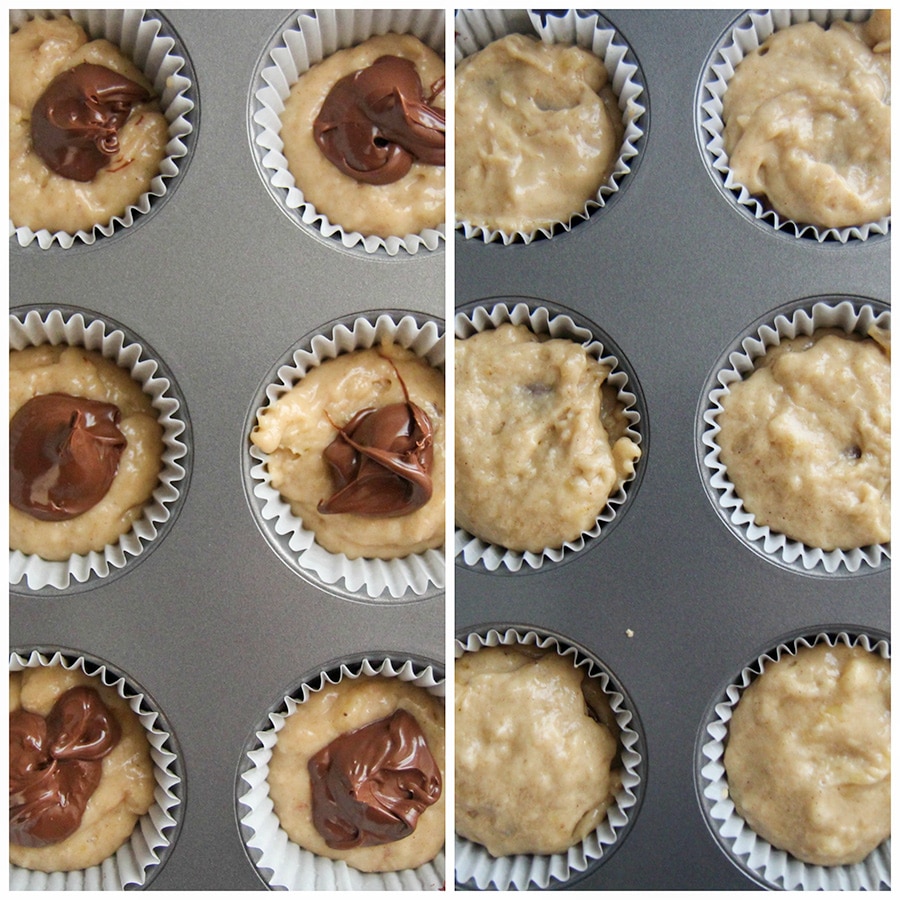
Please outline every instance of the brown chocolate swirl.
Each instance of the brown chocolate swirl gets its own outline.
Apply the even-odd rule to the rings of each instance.
[[[129,117],[134,106],[150,99],[150,93],[139,84],[101,65],[82,63],[57,75],[38,100],[31,113],[31,140],[36,153],[52,171],[66,178],[82,182],[91,181],[101,169],[107,166],[119,151],[118,133]]]
[[[9,502],[16,508],[38,519],[52,521],[71,519],[92,508],[105,496],[116,474],[121,456],[127,442],[119,428],[120,412],[116,405],[58,393],[34,396],[18,410],[10,421],[9,445]]]
[[[121,733],[120,726],[95,689],[83,685],[69,689],[59,697],[47,717],[19,708],[10,714],[9,735],[9,838],[12,843],[27,847],[40,847],[63,841],[78,829],[88,801],[100,782],[103,758],[118,744]]]
[[[391,183],[405,176],[415,160],[438,166],[445,165],[445,112],[431,104],[443,89],[443,77],[431,87],[431,94],[427,99],[414,62],[397,56],[382,56],[371,65],[352,73],[336,82],[327,96],[314,122],[314,138],[325,156],[340,170],[358,181],[380,185]]]
[[[441,775],[414,715],[400,708],[391,715],[341,735],[311,758],[308,765],[312,788],[312,813],[314,826],[330,848],[339,849],[374,846],[399,840],[414,832],[421,813],[439,799],[442,788]]]

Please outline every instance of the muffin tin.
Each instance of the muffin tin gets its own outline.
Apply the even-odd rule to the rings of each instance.
[[[132,568],[71,595],[39,594],[11,584],[9,642],[16,649],[72,647],[127,672],[152,695],[177,738],[183,770],[183,821],[170,852],[149,886],[155,890],[266,890],[242,843],[236,790],[247,737],[264,721],[271,704],[313,670],[343,659],[398,657],[442,661],[453,657],[445,605],[459,634],[507,625],[565,635],[615,674],[642,725],[642,800],[617,848],[577,881],[577,888],[635,890],[757,889],[712,837],[701,808],[695,749],[708,707],[722,686],[782,634],[841,630],[888,633],[890,574],[888,563],[848,575],[815,577],[774,564],[748,548],[722,522],[705,493],[695,419],[706,379],[719,356],[750,323],[801,297],[849,295],[890,303],[890,236],[820,242],[778,231],[730,202],[708,166],[698,122],[700,86],[706,62],[738,14],[727,10],[613,10],[603,13],[632,53],[644,86],[641,150],[615,199],[561,233],[511,245],[448,234],[448,243],[410,253],[367,252],[306,229],[284,213],[261,175],[250,123],[261,60],[286,27],[284,10],[172,10],[164,14],[185,50],[194,82],[192,130],[176,191],[136,226],[73,248],[10,245],[10,306],[77,305],[121,323],[150,343],[171,370],[190,410],[192,459],[183,506],[167,534]],[[321,324],[375,309],[400,309],[442,319],[447,310],[499,296],[530,298],[567,307],[597,324],[623,354],[642,389],[647,433],[641,485],[608,534],[589,551],[540,569],[486,571],[455,557],[453,602],[439,592],[407,603],[376,603],[310,583],[278,558],[254,520],[245,484],[246,423],[270,366]],[[455,258],[455,297],[445,302],[445,270]]]

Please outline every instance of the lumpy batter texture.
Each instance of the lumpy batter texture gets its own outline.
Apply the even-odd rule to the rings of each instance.
[[[33,150],[30,133],[32,109],[53,79],[60,73],[85,62],[100,65],[119,73],[152,92],[152,87],[142,73],[112,44],[105,40],[90,40],[82,28],[66,16],[52,19],[35,18],[10,35],[10,217],[15,226],[73,233],[106,224],[115,216],[121,215],[148,190],[165,154],[168,126],[156,100],[138,104],[122,129],[118,133],[119,153],[89,182],[76,181],[53,172]]]
[[[878,339],[857,340],[835,333],[782,342],[762,359],[749,377],[732,385],[722,402],[717,439],[727,473],[746,509],[754,515],[755,521],[804,544],[826,550],[849,549],[890,541],[891,490],[890,441],[891,430],[889,334],[876,331]]]
[[[314,139],[313,126],[325,100],[335,83],[346,76],[373,63],[383,55],[397,56],[414,61],[426,94],[444,75],[443,61],[436,53],[412,35],[389,34],[374,37],[354,47],[338,51],[304,73],[292,87],[281,116],[283,151],[296,184],[306,200],[344,230],[383,237],[409,235],[436,228],[444,221],[445,186],[444,167],[416,161],[400,180],[387,184],[365,184],[340,171],[321,151]],[[443,106],[442,95],[435,100],[435,105]]]
[[[865,24],[836,23],[826,30],[811,21],[777,31],[739,63],[723,97],[724,145],[734,177],[753,194],[765,197],[776,211],[800,223],[839,228],[873,222],[891,213],[890,12],[878,11]]]
[[[149,745],[144,728],[126,700],[97,679],[79,670],[67,670],[60,666],[33,667],[10,674],[10,712],[23,709],[46,717],[61,694],[76,686],[90,687],[96,690],[117,721],[121,731],[119,742],[102,761],[102,775],[98,786],[89,799],[78,830],[60,842],[41,847],[25,847],[9,843],[10,860],[14,865],[45,872],[73,871],[97,865],[110,856],[130,837],[140,817],[149,810],[153,802],[155,783]]]
[[[322,690],[315,692],[288,717],[273,749],[268,778],[270,793],[279,822],[293,842],[318,855],[345,862],[358,870],[369,872],[387,872],[417,867],[433,859],[444,846],[444,795],[422,812],[413,833],[399,840],[373,846],[333,849],[316,829],[311,811],[312,791],[308,767],[310,758],[343,734],[390,716],[398,710],[404,710],[414,717],[441,772],[445,762],[443,702],[423,689],[395,678],[374,677],[344,678],[336,685],[328,683]]]
[[[459,63],[455,76],[456,139],[456,220],[509,233],[526,232],[564,222],[582,211],[610,176],[619,153],[624,131],[621,114],[602,59],[577,46],[542,43],[526,35],[514,34],[495,41]]]
[[[743,693],[731,719],[724,762],[731,796],[738,812],[753,830],[775,846],[808,863],[827,866],[859,863],[890,834],[891,771],[890,750],[890,661],[860,647],[818,645],[766,664],[764,671]]]
[[[601,689],[567,658],[533,648],[500,646],[465,654],[455,662],[456,701],[455,712],[455,816],[457,833],[486,847],[493,856],[527,853],[561,853],[580,841],[602,822],[621,784],[618,759],[618,726]]]
[[[10,352],[9,364],[10,419],[31,398],[38,395],[61,393],[113,404],[120,410],[119,428],[127,443],[119,459],[115,477],[103,498],[84,513],[64,521],[45,521],[10,506],[9,534],[10,548],[51,560],[64,560],[75,554],[101,551],[131,529],[158,484],[163,448],[163,430],[150,398],[126,370],[95,352],[79,347],[43,345]]]
[[[625,432],[627,426],[614,390],[605,384],[610,371],[573,340],[540,338],[526,327],[508,324],[456,341],[456,523],[480,539],[514,550],[538,551],[559,547],[591,529],[611,496],[633,472],[641,449]]]

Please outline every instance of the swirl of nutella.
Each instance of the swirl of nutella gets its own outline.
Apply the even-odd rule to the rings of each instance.
[[[339,849],[374,846],[400,840],[413,832],[423,811],[439,799],[442,788],[441,775],[415,716],[400,708],[391,715],[341,735],[313,756],[308,764],[312,788],[312,813],[314,825],[330,848]]]
[[[120,458],[127,442],[119,428],[120,412],[116,405],[58,393],[34,396],[18,410],[10,421],[9,446],[9,502],[17,509],[41,520],[60,521],[74,518],[95,506],[106,494],[116,474]]]
[[[81,686],[69,689],[59,697],[47,717],[19,708],[10,714],[9,733],[9,838],[12,843],[27,847],[40,847],[63,841],[78,829],[88,801],[100,782],[103,758],[118,744],[121,732],[118,722],[93,688]]]
[[[101,169],[107,166],[119,150],[118,132],[128,119],[134,106],[150,99],[150,93],[137,83],[101,65],[82,63],[57,75],[37,101],[32,111],[31,138],[36,153],[52,171],[68,179],[83,182],[91,181]]]
[[[380,185],[394,182],[406,175],[415,159],[436,166],[445,165],[445,112],[431,104],[443,90],[444,78],[439,79],[430,89],[427,99],[414,62],[397,56],[381,56],[370,66],[356,71],[336,82],[327,96],[314,123],[314,138],[324,154],[338,169],[358,181]]]

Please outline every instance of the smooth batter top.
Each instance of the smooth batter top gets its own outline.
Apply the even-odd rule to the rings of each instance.
[[[856,548],[890,541],[891,436],[889,333],[873,332],[878,339],[856,340],[843,334],[819,333],[810,338],[782,342],[759,361],[750,376],[730,386],[719,415],[721,459],[746,509],[754,515],[756,522],[812,547],[828,550]]]
[[[126,123],[118,131],[118,153],[88,181],[75,180],[52,171],[33,149],[31,133],[32,110],[56,76],[83,63],[97,64],[120,74],[152,94],[152,86],[132,62],[107,40],[90,40],[81,27],[65,16],[53,19],[33,18],[10,36],[10,217],[16,226],[72,233],[108,223],[112,217],[121,215],[149,189],[152,179],[158,174],[168,139],[168,124],[155,100],[136,102]]]
[[[66,560],[72,555],[100,551],[129,531],[157,486],[163,449],[163,432],[150,398],[126,370],[95,352],[79,347],[42,345],[11,352],[9,359],[10,420],[28,400],[38,395],[62,393],[117,406],[120,416],[117,429],[127,442],[119,458],[115,476],[103,497],[85,512],[72,518],[57,521],[40,519],[10,505],[10,548],[51,560]]]
[[[641,449],[625,432],[627,424],[613,389],[605,383],[610,371],[574,341],[537,336],[526,327],[507,324],[456,342],[456,524],[483,540],[512,550],[537,552],[562,546],[592,528],[612,493],[632,474]]]
[[[110,856],[130,837],[139,818],[149,810],[153,802],[155,785],[150,749],[143,726],[128,704],[117,692],[79,670],[68,670],[58,666],[29,668],[10,674],[10,713],[22,709],[47,718],[60,696],[73,687],[89,687],[95,690],[115,721],[120,738],[102,758],[99,783],[87,801],[81,822],[76,831],[60,842],[34,847],[9,843],[10,861],[16,865],[43,872],[72,871],[97,865]]]
[[[292,87],[281,116],[283,152],[297,187],[316,209],[345,230],[383,237],[417,234],[427,229],[437,228],[444,220],[445,183],[443,166],[415,160],[402,178],[387,184],[372,184],[357,180],[336,167],[317,145],[314,135],[314,124],[332,88],[343,78],[374,63],[383,55],[399,57],[413,61],[427,96],[445,74],[441,57],[412,35],[387,34],[371,38],[354,47],[338,51],[304,73]],[[435,106],[444,107],[442,94],[433,101]]]
[[[322,690],[315,692],[287,718],[274,746],[269,764],[268,785],[276,816],[291,840],[303,848],[326,858],[343,861],[363,872],[387,872],[417,867],[433,859],[444,845],[444,805],[443,793],[419,815],[412,833],[399,839],[376,844],[342,848],[330,847],[314,823],[312,785],[309,768],[311,759],[348,733],[388,718],[401,709],[415,719],[439,773],[443,773],[445,761],[443,702],[423,689],[396,678],[373,677],[344,678],[336,685],[327,683]],[[365,740],[360,740],[360,753],[368,758],[372,756]],[[351,750],[346,747],[342,751],[346,756]]]
[[[528,232],[568,220],[581,211],[609,179],[619,154],[624,131],[622,117],[602,59],[577,46],[542,43],[526,35],[512,34],[495,41],[458,63],[455,76],[456,219],[505,232]]]
[[[776,211],[798,222],[837,228],[868,223],[891,214],[890,11],[878,11],[864,24],[836,23],[826,30],[811,21],[777,31],[738,64],[723,98],[724,140],[734,178],[753,194],[765,197]]]
[[[862,648],[820,644],[766,665],[763,673],[743,693],[731,719],[724,762],[731,796],[738,812],[754,831],[775,846],[808,863],[827,866],[858,863],[890,835],[891,773],[890,661]]]
[[[445,492],[444,487],[444,376],[425,361],[396,344],[385,344],[376,348],[344,354],[311,369],[295,386],[262,411],[250,440],[265,453],[273,487],[288,501],[305,528],[314,532],[318,543],[333,553],[343,553],[350,558],[398,558],[444,545]],[[339,434],[337,430],[353,420],[361,410],[405,403],[404,383],[411,402],[427,415],[433,432],[431,475],[432,495],[424,505],[407,514],[375,516],[344,512],[323,514],[318,505],[334,495],[335,483],[324,452]]]
[[[581,840],[602,822],[621,784],[618,759],[618,726],[600,686],[569,660],[551,651],[546,653],[529,647],[500,646],[469,653],[456,660],[455,765],[455,828],[461,836],[485,846],[493,856],[527,853],[561,853]]]

